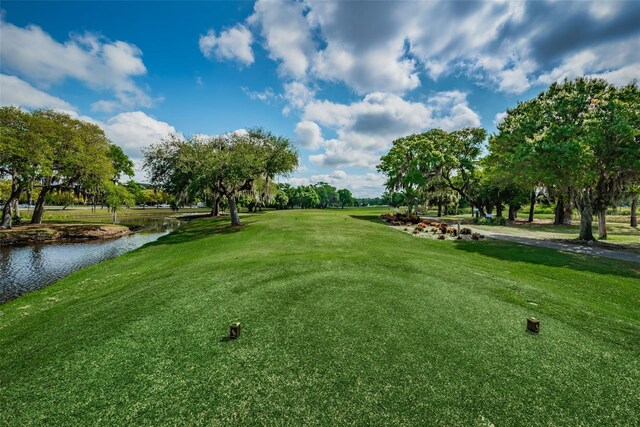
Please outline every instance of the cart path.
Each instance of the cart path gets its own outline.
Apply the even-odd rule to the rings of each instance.
[[[625,261],[640,263],[640,254],[623,250],[606,249],[592,245],[580,243],[573,243],[543,239],[517,236],[492,231],[482,230],[475,228],[471,225],[464,225],[470,228],[475,232],[482,234],[489,238],[497,240],[509,241],[522,244],[548,248],[568,252],[603,257]],[[439,221],[439,219],[434,217],[425,217],[431,220]]]
[[[629,251],[608,249],[598,247],[593,245],[577,243],[572,243],[525,237],[502,234],[491,231],[481,230],[475,229],[474,232],[479,232],[489,238],[497,240],[502,240],[514,242],[522,244],[543,247],[562,251],[603,257],[632,262],[640,262],[640,254],[634,253]]]

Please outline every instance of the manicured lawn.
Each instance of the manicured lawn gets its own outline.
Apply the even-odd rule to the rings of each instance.
[[[73,222],[106,223],[108,224],[112,222],[112,213],[106,208],[97,207],[94,212],[89,206],[72,206],[65,209],[58,207],[46,207],[42,222],[49,223],[66,223]],[[117,211],[118,222],[125,223],[128,218],[137,218],[183,215],[190,213],[206,213],[211,211],[207,208],[185,208],[175,211],[169,208],[161,208],[149,207],[145,208],[136,207],[132,208],[122,208]],[[33,213],[32,209],[22,208],[20,213],[26,223],[29,221]]]
[[[375,218],[383,209],[277,211],[245,216],[243,229],[229,230],[226,220],[200,219],[150,245],[123,256],[83,270],[50,287],[0,306],[0,425],[257,425],[508,425],[631,425],[640,418],[640,265],[559,252],[497,241],[460,242],[419,239],[386,227]],[[540,317],[543,331],[536,337],[524,331],[526,316]],[[231,322],[242,321],[242,336],[236,341],[224,340]]]

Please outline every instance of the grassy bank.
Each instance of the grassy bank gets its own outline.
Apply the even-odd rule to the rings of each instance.
[[[102,208],[98,207],[94,212],[89,206],[77,206],[68,208],[56,207],[47,207],[43,217],[43,223],[95,223],[108,224],[112,223],[113,219],[112,213],[106,207]],[[122,208],[117,211],[117,218],[119,223],[126,223],[127,219],[132,219],[136,220],[144,218],[176,216],[194,213],[206,213],[211,211],[207,208],[184,208],[177,211],[167,208],[161,208],[149,207],[145,208],[135,207],[133,208]],[[22,209],[20,213],[25,223],[31,220],[33,210]]]
[[[143,424],[402,425],[626,425],[640,418],[640,266],[497,241],[457,242],[418,239],[385,226],[377,220],[375,209],[273,211],[246,217],[243,229],[227,229],[227,220],[197,219],[178,231],[134,252],[83,270],[46,289],[22,297],[0,307],[0,425],[55,424],[103,425]],[[523,331],[527,315],[542,319],[542,333],[536,336]],[[227,341],[228,325],[239,320],[244,328],[238,341]]]

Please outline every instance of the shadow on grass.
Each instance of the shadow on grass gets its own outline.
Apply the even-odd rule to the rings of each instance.
[[[232,227],[229,222],[229,217],[220,217],[216,218],[210,217],[208,218],[201,218],[192,220],[188,223],[169,234],[160,238],[157,240],[146,245],[147,246],[157,246],[190,242],[215,235],[233,234],[243,230],[245,226],[236,227]]]
[[[606,274],[640,279],[640,266],[636,263],[622,261],[587,255],[576,254],[564,252],[558,250],[527,245],[517,243],[491,240],[478,242],[472,241],[454,241],[454,248],[470,253],[475,253],[505,261],[522,262],[553,267],[563,267],[581,271],[586,271],[601,274]]]
[[[378,215],[350,215],[350,217],[356,219],[360,220],[367,221],[379,224],[384,224],[384,222],[380,219]]]

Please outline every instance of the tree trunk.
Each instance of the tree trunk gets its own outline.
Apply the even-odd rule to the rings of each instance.
[[[635,194],[632,200],[631,209],[631,216],[630,223],[631,227],[637,228],[638,224],[637,219],[637,210],[638,198],[638,194]]]
[[[6,229],[11,228],[12,224],[12,207],[15,200],[19,200],[22,190],[21,185],[12,186],[12,191],[9,198],[5,203],[3,210],[2,217],[2,222],[0,225],[0,229]]]
[[[530,205],[528,222],[533,222],[534,218],[534,212],[536,200],[536,192],[534,191],[533,190],[531,194]]]
[[[581,216],[580,233],[578,239],[586,241],[590,241],[595,240],[593,233],[592,226],[593,214],[591,205],[585,205],[581,210]]]
[[[562,196],[558,197],[554,213],[554,225],[560,225],[564,224],[564,220],[565,220],[564,216],[565,212],[564,200]]]
[[[496,206],[496,216],[498,217],[502,217],[503,215],[503,207],[502,203],[497,203]]]
[[[114,207],[112,210],[113,220],[113,224],[116,224],[117,220],[117,217],[116,210]]]
[[[604,209],[598,212],[598,229],[599,239],[607,239],[606,218],[606,209]]]
[[[510,204],[509,206],[508,219],[511,221],[515,221],[515,210],[514,206]]]
[[[437,213],[437,217],[441,217],[442,215],[442,204],[440,203],[437,204],[438,208]]]
[[[31,224],[41,224],[44,211],[45,198],[50,188],[49,186],[43,186],[37,200],[34,208],[33,215],[31,220]]]
[[[573,203],[569,202],[564,204],[564,212],[562,225],[570,225],[572,224],[572,220],[573,208],[574,208]]]
[[[235,194],[227,196],[228,200],[229,208],[231,219],[231,225],[234,226],[239,226],[241,225],[239,217]]]
[[[19,198],[18,198],[14,200],[12,209],[13,211],[13,216],[15,216],[19,217],[20,215],[20,209],[19,202]]]
[[[213,197],[213,205],[211,213],[211,215],[215,217],[219,216],[220,210],[220,197],[222,197],[218,195]]]

